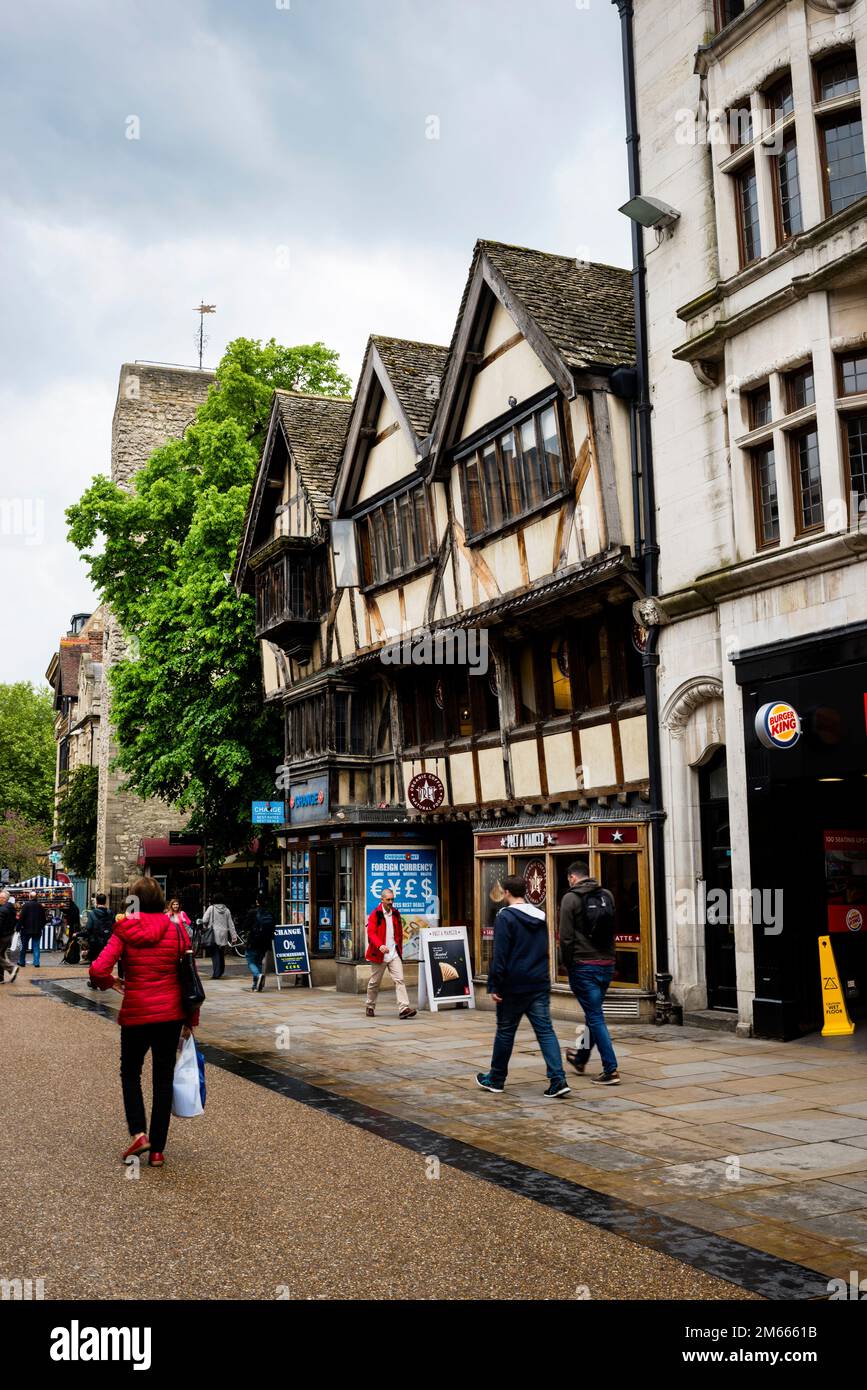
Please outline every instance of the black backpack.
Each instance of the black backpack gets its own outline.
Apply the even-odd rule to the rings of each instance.
[[[594,947],[610,951],[613,945],[616,929],[616,910],[613,896],[608,889],[598,887],[581,896],[583,907],[582,933]]]

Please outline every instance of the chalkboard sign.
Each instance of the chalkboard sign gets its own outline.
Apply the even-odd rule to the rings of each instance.
[[[475,1008],[467,926],[445,926],[425,929],[421,931],[421,966],[419,974],[419,1008],[427,1007],[434,1012],[446,1005]]]
[[[274,967],[279,989],[281,988],[281,977],[297,977],[306,976],[309,985],[312,989],[312,983],[305,928],[303,924],[281,925],[275,927],[272,949]]]

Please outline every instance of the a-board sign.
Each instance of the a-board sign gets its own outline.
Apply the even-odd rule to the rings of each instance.
[[[275,928],[272,949],[275,972],[280,989],[282,976],[295,978],[305,976],[312,988],[310,966],[305,928],[303,924],[281,924]]]
[[[428,1008],[434,1012],[446,1005],[475,1007],[467,927],[460,925],[426,928],[420,932],[421,942],[418,1003],[420,1008]]]

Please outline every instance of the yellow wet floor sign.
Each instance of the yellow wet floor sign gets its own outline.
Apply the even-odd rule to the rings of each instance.
[[[830,937],[826,935],[818,937],[821,982],[824,1013],[824,1024],[821,1036],[851,1035],[854,1031],[854,1026],[849,1017],[841,985]]]

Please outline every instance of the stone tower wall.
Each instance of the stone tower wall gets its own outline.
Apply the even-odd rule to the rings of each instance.
[[[121,487],[129,487],[137,471],[145,464],[153,451],[170,439],[181,437],[205,398],[214,373],[190,369],[135,363],[122,365],[112,430],[111,476]],[[97,884],[100,891],[125,886],[136,873],[140,839],[167,837],[170,831],[184,829],[185,818],[157,799],[146,800],[119,790],[124,777],[110,767],[117,749],[110,728],[108,673],[113,663],[125,656],[126,648],[121,630],[109,609],[105,609],[101,703],[97,845]]]

